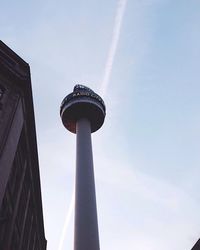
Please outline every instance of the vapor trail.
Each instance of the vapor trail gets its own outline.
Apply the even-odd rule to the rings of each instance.
[[[101,84],[100,91],[101,96],[104,96],[106,92],[108,86],[111,73],[113,65],[113,63],[117,47],[119,39],[121,26],[122,24],[124,14],[127,1],[128,0],[119,0],[116,14],[115,19],[112,37],[112,39],[108,55],[107,59],[104,73],[103,80]]]
[[[71,219],[74,208],[75,198],[75,189],[72,194],[72,195],[68,211],[66,215],[66,216],[65,220],[64,225],[60,239],[58,250],[62,250],[65,238],[66,233],[70,222],[70,218]]]
[[[114,59],[118,43],[120,32],[122,22],[127,1],[128,0],[119,0],[116,14],[115,19],[112,37],[111,43],[106,63],[105,68],[104,74],[100,89],[101,96],[104,96],[107,89],[112,69]],[[66,216],[65,221],[60,240],[58,250],[62,250],[64,242],[65,236],[74,208],[75,195],[75,191],[74,189],[71,199],[69,208]]]

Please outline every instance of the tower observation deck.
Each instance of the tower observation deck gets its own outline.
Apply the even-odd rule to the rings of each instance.
[[[60,114],[64,125],[70,132],[75,133],[76,133],[76,122],[81,118],[87,118],[90,122],[91,128],[91,132],[94,132],[98,130],[102,125],[104,121],[105,113],[105,106],[104,102],[101,97],[89,88],[85,86],[81,85],[75,85],[73,92],[66,96],[64,99],[61,104]]]
[[[94,177],[93,160],[92,150],[91,133],[96,131],[103,125],[106,111],[104,102],[103,102],[102,98],[89,88],[82,85],[75,85],[73,92],[65,97],[61,104],[60,115],[64,126],[71,132],[76,134],[76,172],[75,195],[75,215],[74,250],[99,250],[99,239],[97,215],[95,185]]]

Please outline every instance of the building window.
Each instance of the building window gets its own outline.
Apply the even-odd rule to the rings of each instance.
[[[3,247],[5,244],[9,235],[11,223],[12,213],[12,206],[9,194],[7,189],[7,191],[4,197],[0,212],[0,249],[3,249]]]
[[[5,87],[1,85],[0,86],[0,100],[1,100],[5,92]]]
[[[3,103],[2,102],[3,96],[5,92],[5,87],[0,84],[0,111],[3,107]]]

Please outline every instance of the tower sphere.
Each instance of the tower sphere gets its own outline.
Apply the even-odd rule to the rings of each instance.
[[[66,96],[62,102],[61,105],[60,110],[60,114],[63,124],[70,132],[75,133],[76,133],[76,121],[82,118],[86,118],[90,121],[91,127],[91,132],[94,132],[98,130],[103,124],[105,116],[105,106],[104,102],[101,97],[89,88],[83,85],[77,85],[74,86],[73,92]]]

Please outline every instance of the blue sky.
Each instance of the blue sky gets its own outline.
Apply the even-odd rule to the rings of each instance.
[[[200,56],[200,2],[196,0],[127,0],[109,81],[104,98],[107,108],[107,115],[104,126],[93,135],[93,145],[100,238],[101,249],[130,250],[189,250],[200,236],[200,184],[199,180],[200,172],[200,97],[200,72],[199,68]],[[65,95],[71,92],[75,84],[80,83],[86,84],[97,92],[100,91],[110,47],[112,43],[116,14],[119,7],[117,0],[103,1],[63,1],[48,0],[40,1],[8,1],[1,2],[0,29],[0,38],[25,60],[30,64],[31,69],[39,154],[45,227],[46,236],[48,241],[48,250],[58,249],[65,218],[69,208],[74,184],[75,158],[75,136],[66,131],[62,125],[59,115],[60,104]],[[63,249],[73,249],[73,218],[71,218],[66,234]]]

